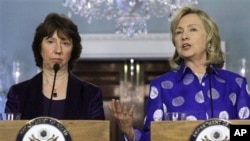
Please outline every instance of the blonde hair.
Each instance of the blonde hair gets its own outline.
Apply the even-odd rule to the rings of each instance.
[[[171,22],[171,34],[172,42],[174,45],[175,47],[175,32],[179,22],[185,15],[191,14],[195,14],[199,16],[203,23],[207,34],[207,51],[206,49],[207,55],[207,64],[213,64],[217,66],[218,67],[222,68],[224,64],[224,54],[221,49],[221,41],[219,33],[219,30],[217,25],[204,11],[197,9],[196,8],[187,6],[182,8],[177,12],[175,16]],[[183,59],[180,57],[175,49],[174,55],[173,56],[170,60],[170,67],[173,69],[178,69],[180,66],[181,62],[183,62]]]

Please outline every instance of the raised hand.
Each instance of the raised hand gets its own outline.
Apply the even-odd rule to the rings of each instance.
[[[132,140],[133,140],[134,134],[133,123],[133,119],[134,105],[131,106],[128,111],[128,107],[127,103],[120,104],[120,100],[118,100],[112,99],[112,101],[109,105],[109,108],[113,114],[114,118],[120,129],[122,131],[129,141]]]

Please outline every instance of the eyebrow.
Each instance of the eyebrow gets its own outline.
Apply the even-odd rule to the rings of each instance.
[[[196,24],[190,24],[186,27],[194,27],[192,26],[202,27],[200,25]],[[183,28],[178,26],[176,29],[179,29],[177,28],[182,29],[183,29]]]
[[[59,36],[58,38],[64,41],[68,41],[67,40],[72,42],[72,41],[71,37],[70,39],[65,36],[60,38]],[[56,38],[52,36],[50,37],[48,36],[43,38],[50,39],[54,39]]]

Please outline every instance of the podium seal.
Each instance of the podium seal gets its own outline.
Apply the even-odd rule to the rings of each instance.
[[[48,117],[37,117],[39,118],[35,118],[29,121],[19,130],[16,141],[71,141],[71,137],[68,131],[67,130],[60,121],[54,118]]]
[[[202,123],[197,127],[195,129],[191,135],[190,140],[191,141],[229,141],[230,139],[230,127],[231,123],[229,121],[221,119],[212,119],[205,121]]]

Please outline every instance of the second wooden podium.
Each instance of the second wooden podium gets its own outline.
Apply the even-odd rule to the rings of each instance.
[[[150,131],[151,137],[151,141],[189,141],[191,136],[193,132],[196,128],[197,127],[205,121],[156,121],[155,122],[151,122],[151,133]],[[230,120],[229,122],[232,124],[245,125],[250,125],[250,120]]]

